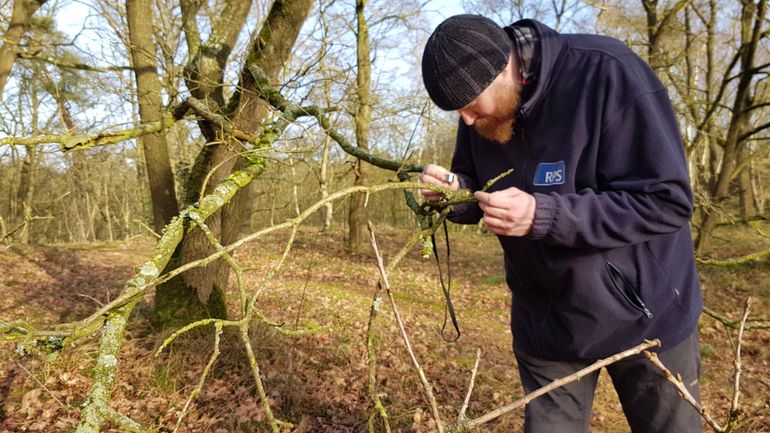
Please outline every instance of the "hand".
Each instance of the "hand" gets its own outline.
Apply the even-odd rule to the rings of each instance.
[[[496,234],[504,236],[525,236],[530,232],[534,219],[536,204],[534,196],[513,187],[507,189],[490,193],[478,191],[474,193],[484,214],[483,219],[489,230]]]
[[[456,175],[455,175],[443,167],[434,164],[430,164],[425,167],[423,171],[419,176],[419,182],[429,184],[440,186],[450,190],[455,190],[459,189],[459,180]],[[437,191],[422,189],[420,191],[425,201],[435,201],[440,200],[443,196],[443,194]]]

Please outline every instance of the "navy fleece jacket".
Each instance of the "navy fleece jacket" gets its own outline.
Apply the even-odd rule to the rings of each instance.
[[[695,268],[689,222],[692,211],[692,196],[682,142],[667,91],[649,67],[620,41],[600,36],[560,34],[536,21],[524,20],[513,24],[533,26],[540,37],[540,68],[534,90],[519,110],[512,141],[503,145],[486,140],[460,121],[452,168],[464,188],[475,190],[511,167],[515,171],[494,185],[492,191],[515,187],[533,194],[536,200],[535,220],[530,234],[523,238],[499,236],[505,255],[506,280],[513,294],[511,323],[515,348],[537,357],[558,360],[592,360],[605,357],[655,337],[662,340],[664,351],[685,339],[694,329],[703,304]],[[449,219],[459,223],[477,223],[483,214],[477,204],[455,209]]]

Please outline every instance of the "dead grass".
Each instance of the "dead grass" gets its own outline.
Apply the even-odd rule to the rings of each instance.
[[[267,317],[289,329],[320,325],[329,328],[323,333],[298,337],[285,336],[266,324],[255,323],[252,335],[271,401],[279,417],[303,426],[304,431],[365,432],[368,411],[366,355],[363,340],[377,273],[372,256],[348,256],[343,250],[341,233],[321,234],[307,229],[301,232],[286,267],[265,289],[258,304]],[[439,335],[445,308],[434,261],[422,259],[416,249],[389,278],[416,351],[434,388],[445,419],[453,421],[463,400],[477,348],[484,351],[468,416],[475,417],[522,396],[508,326],[509,293],[505,286],[499,246],[495,237],[464,233],[452,234],[453,297],[463,335],[457,343],[445,343]],[[0,321],[23,320],[50,322],[80,318],[116,294],[150,249],[149,242],[113,247],[17,247],[0,249]],[[122,356],[113,407],[153,428],[170,432],[211,351],[213,342],[205,333],[180,339],[157,359],[153,354],[160,338],[149,322],[150,299],[134,315]],[[67,432],[77,424],[78,408],[87,390],[96,344],[85,345],[51,359],[35,353],[19,359],[11,345],[3,345],[0,354],[0,431]],[[237,335],[225,335],[219,362],[179,432],[245,432],[265,430],[265,421]],[[427,432],[433,426],[419,386],[396,330],[387,302],[377,322],[380,388],[395,431]],[[770,262],[734,268],[701,267],[706,304],[736,320],[746,295],[754,297],[753,316],[769,316],[770,306]],[[739,432],[770,432],[770,331],[748,332],[744,348],[743,405],[748,419]],[[709,317],[700,320],[704,399],[714,414],[724,414],[729,404],[732,361],[729,331]],[[591,431],[612,433],[629,431],[608,376],[601,374]],[[238,251],[239,260],[255,269],[247,274],[247,285],[252,291],[282,252],[285,238],[278,234]],[[739,255],[770,247],[770,240],[743,226],[722,227],[710,255],[723,257]],[[380,230],[378,240],[386,261],[401,247],[409,232]],[[521,431],[521,412],[498,419],[484,431]],[[770,232],[766,224],[759,230]]]

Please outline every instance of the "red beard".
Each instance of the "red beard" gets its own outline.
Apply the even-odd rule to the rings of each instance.
[[[520,104],[519,96],[520,88],[516,83],[512,83],[508,81],[504,81],[497,83],[493,83],[493,87],[496,110],[495,114],[478,118],[474,121],[473,126],[478,134],[487,139],[501,144],[505,144],[510,141],[513,135],[513,127],[515,120],[515,116]]]

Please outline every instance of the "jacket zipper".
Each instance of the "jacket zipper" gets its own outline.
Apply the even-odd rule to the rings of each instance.
[[[641,312],[649,319],[653,318],[653,314],[652,314],[631,284],[626,280],[618,268],[611,262],[607,261],[606,264],[607,269],[614,286],[632,307]]]

